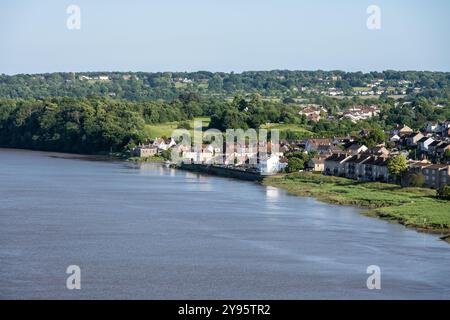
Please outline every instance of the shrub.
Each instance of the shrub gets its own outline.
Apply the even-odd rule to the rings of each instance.
[[[180,122],[177,127],[179,129],[183,129],[190,130],[191,128],[191,126],[189,122],[187,121],[182,121],[184,122]]]
[[[425,179],[423,174],[421,173],[411,173],[413,174],[408,174],[407,179],[407,185],[411,187],[421,187],[424,185]]]
[[[444,200],[450,200],[450,185],[446,185],[444,186],[443,186],[437,190],[437,197]]]

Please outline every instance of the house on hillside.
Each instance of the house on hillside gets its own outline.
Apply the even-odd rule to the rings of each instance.
[[[422,137],[418,142],[418,149],[423,152],[429,151],[428,150],[428,146],[435,141],[430,137]]]
[[[152,145],[156,147],[161,150],[167,150],[172,147],[176,145],[176,142],[172,139],[174,138],[166,139],[161,138],[157,138],[153,141]]]
[[[401,139],[401,137],[397,134],[393,134],[395,135],[392,135],[389,139],[390,142],[394,142],[396,143],[400,141]]]
[[[329,155],[319,155],[309,160],[306,166],[306,169],[310,171],[319,172],[323,172],[325,169],[325,159],[329,157]]]
[[[321,113],[325,113],[328,111],[320,105],[313,104],[309,104],[305,106],[299,111],[299,115],[303,115],[304,116],[309,120],[316,122],[318,122],[321,118]]]
[[[365,154],[370,155],[387,157],[390,155],[390,151],[383,145],[377,145],[379,146],[374,146],[367,149],[364,153]]]
[[[361,153],[362,153],[368,150],[368,149],[365,145],[355,144],[357,143],[350,145],[349,147],[345,149],[345,153],[346,152],[350,154],[355,155]]]
[[[436,157],[443,159],[445,155],[446,150],[450,150],[450,142],[443,142],[443,143],[438,145],[436,148]]]
[[[418,141],[424,137],[424,135],[420,132],[414,132],[416,133],[412,133],[406,136],[406,145],[409,147],[416,147],[418,143]]]
[[[425,126],[425,132],[428,133],[432,134],[433,133],[438,133],[440,130],[440,124],[438,122],[434,121],[429,121],[431,122],[427,122],[427,124]]]
[[[318,151],[320,145],[321,146],[332,146],[331,139],[315,138],[313,139],[307,139],[305,143],[305,149],[307,152]]]
[[[413,133],[413,131],[409,126],[403,125],[402,126],[398,125],[391,131],[392,136],[393,135],[396,135],[401,136],[408,135],[412,133]]]

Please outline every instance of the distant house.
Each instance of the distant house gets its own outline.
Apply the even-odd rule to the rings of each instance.
[[[319,155],[309,160],[306,167],[307,167],[308,170],[316,172],[323,172],[325,169],[325,159],[329,157],[326,155]]]
[[[258,162],[257,168],[260,173],[264,175],[265,174],[273,174],[279,172],[282,168],[283,164],[280,164],[280,157],[276,155],[272,154],[271,155],[260,158]]]
[[[427,123],[425,127],[425,132],[428,133],[435,133],[439,132],[440,128],[439,122],[431,121]]]
[[[423,168],[422,172],[425,178],[425,185],[432,188],[439,188],[445,185],[450,184],[450,165],[442,164],[433,164]]]
[[[171,138],[169,139],[157,138],[154,140],[152,145],[156,147],[161,150],[167,150],[173,146],[177,145],[176,144],[175,141]]]
[[[433,155],[433,157],[436,153],[437,147],[441,144],[445,142],[438,140],[436,140],[434,141],[428,145],[428,150],[427,150],[429,155]]]
[[[441,133],[442,137],[450,137],[450,120],[447,120],[441,124]]]
[[[390,154],[390,152],[385,146],[381,145],[377,145],[379,146],[374,146],[367,149],[364,153],[365,154],[370,155],[388,157]]]
[[[444,137],[448,137],[450,132],[450,120],[449,120],[441,122],[431,121],[426,124],[424,129],[426,133],[430,134],[437,135]]]
[[[369,149],[364,145],[357,144],[353,144],[346,148],[345,151],[346,152],[350,154],[355,155],[366,151]]]
[[[279,150],[280,152],[285,153],[289,151],[290,149],[288,144],[285,144],[281,146]]]
[[[446,150],[450,150],[450,142],[445,142],[441,144],[439,144],[436,148],[436,156],[442,159],[444,157]]]
[[[79,79],[83,81],[89,80],[92,80],[92,78],[88,76],[82,75],[81,76],[80,74]]]
[[[363,164],[371,158],[367,155],[357,154],[346,160],[344,165],[345,171],[345,177],[352,179],[356,179],[359,180],[363,179],[364,175],[364,168]]]
[[[345,154],[334,154],[324,160],[324,173],[328,175],[341,176],[345,176],[345,169],[344,165],[345,161],[351,158],[351,155]]]
[[[423,138],[425,136],[420,132],[414,132],[416,133],[412,133],[406,136],[406,145],[409,147],[413,147],[417,146],[419,140]]]
[[[335,154],[325,159],[324,166],[324,173],[328,175],[340,176],[356,180],[371,181],[380,181],[389,182],[389,175],[387,166],[388,162],[388,157],[384,156],[365,154],[350,155],[346,154]]]
[[[364,164],[364,180],[373,181],[389,182],[389,174],[387,165],[388,163],[388,158],[381,156],[371,156]]]
[[[403,125],[401,126],[396,126],[391,132],[392,135],[396,135],[401,136],[408,135],[412,133],[413,133],[413,131],[409,126]]]
[[[377,115],[380,113],[380,109],[376,106],[375,105],[369,106],[364,106],[360,105],[358,106],[354,106],[345,110],[343,114],[342,118],[346,118],[351,120],[352,122],[356,122],[362,120],[368,119]]]
[[[424,137],[418,141],[418,148],[420,151],[425,152],[428,150],[428,146],[435,140],[429,137]]]
[[[158,153],[158,149],[157,148],[153,146],[148,146],[140,145],[134,148],[133,148],[131,152],[132,156],[137,157],[149,157],[154,156]]]
[[[342,152],[342,149],[337,146],[333,145],[319,145],[316,151],[320,154],[328,154],[328,155],[332,153],[337,153]]]
[[[397,134],[395,134],[393,135],[389,138],[390,143],[391,142],[397,142],[401,140],[401,137]]]
[[[333,144],[336,145],[347,145],[355,141],[354,137],[348,136],[344,137],[334,137],[332,141]]]
[[[305,143],[305,150],[309,152],[316,151],[318,151],[320,145],[321,146],[331,146],[332,144],[330,139],[325,139],[321,138],[323,139],[307,139]]]
[[[303,115],[309,120],[317,122],[321,119],[321,113],[324,113],[328,111],[321,106],[322,105],[309,104],[305,106],[299,111],[299,115]]]

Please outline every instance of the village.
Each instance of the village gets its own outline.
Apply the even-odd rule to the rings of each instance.
[[[390,160],[400,155],[406,157],[408,167],[406,175],[419,175],[423,181],[422,186],[437,189],[450,183],[450,121],[443,122],[428,122],[422,130],[416,131],[405,125],[399,125],[391,131],[386,133],[387,138],[384,143],[369,147],[358,142],[360,138],[371,133],[362,129],[358,136],[353,136],[326,138],[311,138],[294,141],[283,140],[276,143],[270,141],[266,143],[262,142],[252,145],[247,142],[243,145],[238,143],[230,144],[225,143],[220,147],[205,143],[191,147],[178,143],[173,139],[158,138],[144,145],[139,145],[132,150],[132,156],[143,158],[150,157],[169,151],[173,154],[178,154],[182,164],[192,164],[221,167],[242,172],[250,172],[260,175],[275,175],[286,171],[290,160],[289,155],[293,153],[302,153],[310,156],[302,171],[309,171],[322,174],[343,177],[360,181],[374,181],[390,183],[399,183],[396,177],[389,173],[388,164]]]

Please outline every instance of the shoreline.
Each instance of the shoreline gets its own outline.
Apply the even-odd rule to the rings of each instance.
[[[86,154],[65,152],[53,151],[42,150],[30,149],[17,148],[5,147],[0,147],[0,151],[4,150],[12,152],[36,152],[41,153],[53,158],[70,159],[80,160],[101,161],[118,161],[126,159],[116,153],[111,155],[102,153],[96,154]]]
[[[331,177],[316,174],[314,180],[314,174],[308,173],[299,173],[297,174],[284,174],[266,178],[262,181],[262,185],[280,188],[295,196],[310,197],[322,202],[336,205],[351,206],[361,209],[360,213],[366,216],[374,218],[378,218],[388,222],[400,224],[410,229],[420,232],[436,235],[442,240],[450,244],[450,227],[448,223],[439,225],[428,220],[430,217],[430,212],[426,212],[422,217],[416,217],[416,222],[411,221],[408,216],[403,213],[404,207],[414,206],[418,207],[423,206],[419,196],[412,192],[409,196],[417,199],[395,203],[395,200],[388,201],[375,199],[379,194],[384,193],[390,195],[395,199],[400,193],[406,197],[408,190],[401,189],[399,186],[386,184],[385,185],[366,183],[369,189],[373,184],[373,199],[363,199],[365,196],[356,195],[351,193],[351,189],[361,188],[365,184],[359,182],[343,178]],[[435,201],[436,211],[443,209],[437,208],[439,204],[444,210],[450,209],[450,203],[444,200],[432,199],[430,196],[426,195],[427,200]],[[347,186],[327,181],[330,178],[333,180],[342,180],[350,183]],[[338,188],[338,192],[331,190],[330,186]],[[424,192],[432,192],[436,190],[423,189]],[[342,197],[341,194],[347,195],[351,195],[347,197]],[[302,174],[307,179],[302,179]],[[291,183],[288,178],[294,181]],[[299,180],[295,181],[297,176]],[[446,219],[450,220],[450,216]],[[377,196],[374,195],[378,192]]]

